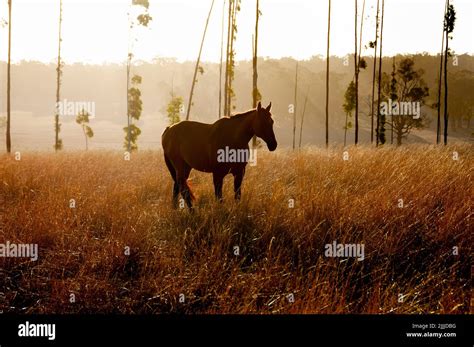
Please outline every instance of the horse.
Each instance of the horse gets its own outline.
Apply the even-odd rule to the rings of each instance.
[[[247,160],[222,160],[223,150],[249,153],[249,142],[254,135],[262,139],[270,151],[274,151],[277,147],[277,142],[273,129],[273,121],[271,112],[271,103],[264,109],[259,101],[257,108],[228,117],[223,117],[212,124],[208,124],[194,121],[182,121],[166,128],[162,135],[162,145],[164,153],[164,160],[174,182],[172,198],[174,209],[178,204],[178,197],[180,192],[189,209],[192,209],[195,198],[188,183],[188,179],[192,169],[213,174],[213,181],[216,199],[222,201],[222,189],[224,177],[230,173],[234,178],[234,198],[238,201],[241,197],[241,187],[245,172]]]

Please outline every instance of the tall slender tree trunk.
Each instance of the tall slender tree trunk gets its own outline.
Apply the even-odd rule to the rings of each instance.
[[[61,77],[62,73],[61,58],[61,48],[62,38],[61,34],[62,30],[62,0],[60,0],[59,19],[59,23],[58,46],[58,51],[57,66],[56,70],[57,74],[56,87],[56,102],[55,125],[55,143],[54,147],[56,152],[62,149],[62,144],[59,138],[59,134],[61,125],[59,122],[59,109],[60,97]]]
[[[190,113],[192,106],[192,101],[197,75],[201,57],[202,50],[205,39],[209,21],[212,11],[214,4],[214,0],[212,0],[211,5],[206,21],[202,38],[198,55],[194,71],[191,87],[186,116],[186,120],[189,120]]]
[[[303,110],[301,118],[300,130],[299,139],[299,148],[301,148],[302,142],[303,129],[305,112],[308,98],[310,87],[309,85],[308,88],[306,92],[305,101],[304,100]]]
[[[296,127],[297,107],[297,96],[298,76],[298,60],[296,63],[295,82],[294,98],[293,117],[293,150],[295,150],[296,144]]]
[[[376,75],[377,59],[377,51],[378,39],[379,17],[379,4],[380,0],[377,0],[376,26],[376,32],[374,46],[374,54],[372,84],[372,89],[371,110],[371,143],[373,143],[374,135],[374,112],[375,90],[375,79]]]
[[[129,8],[128,19],[128,50],[127,54],[126,77],[126,102],[127,124],[127,150],[130,154],[131,150],[131,132],[130,105],[129,98],[130,82],[131,62],[132,58],[131,39],[131,27],[130,10]]]
[[[329,0],[328,5],[328,20],[327,41],[327,45],[326,68],[326,110],[325,129],[325,139],[326,149],[329,145],[329,80],[330,58],[330,36],[331,14],[331,0]],[[306,106],[306,102],[307,98],[306,96],[304,109]],[[301,145],[301,133],[300,135],[300,147]],[[302,122],[303,125],[303,119]],[[301,131],[302,133],[302,128]]]
[[[383,44],[383,33],[384,11],[384,4],[385,0],[382,0],[381,26],[380,27],[380,41],[379,64],[378,87],[378,98],[377,103],[378,101],[377,110],[377,119],[376,142],[377,147],[381,141],[381,137],[380,139],[381,133],[381,126],[385,126],[380,122],[380,112],[381,94],[382,70],[382,66]],[[383,145],[384,141],[382,141]]]
[[[391,143],[393,146],[394,136],[394,117],[393,114],[390,118],[391,136]],[[395,80],[396,73],[395,56],[393,57],[392,68],[392,79]],[[396,95],[395,85],[394,85],[391,96],[392,101],[397,98]]]
[[[365,11],[365,6],[366,0],[363,1],[363,6],[362,10],[361,19],[360,29],[359,33],[360,33],[359,38],[359,42],[358,61],[358,71],[360,74],[360,65],[362,48],[363,30],[364,19]]]
[[[126,85],[127,91],[126,97],[127,96],[126,102],[127,118],[127,150],[130,154],[131,148],[131,127],[130,129],[131,123],[130,115],[129,98],[130,80],[131,60],[131,54],[129,51],[127,61],[126,75],[127,81]]]
[[[438,85],[438,92],[437,115],[437,132],[436,143],[438,144],[440,143],[441,129],[441,107],[442,85],[443,68],[444,52],[445,29],[445,27],[446,19],[445,19],[447,11],[448,1],[449,0],[446,0],[445,5],[443,27],[442,41],[442,45],[440,55],[440,67]]]
[[[448,83],[448,72],[447,68],[449,49],[449,32],[446,27],[445,34],[445,45],[444,68],[444,86],[445,90],[444,99],[444,145],[447,145],[448,139]],[[446,10],[447,13],[449,8],[450,2],[450,0],[447,0],[447,12]]]
[[[234,70],[234,40],[235,36],[236,18],[236,14],[237,0],[232,0],[231,19],[231,27],[229,53],[229,70],[228,87],[227,108],[229,117],[232,111],[232,99],[233,93],[232,84],[234,76],[235,71]]]
[[[357,146],[358,142],[359,123],[358,110],[358,81],[359,77],[358,48],[357,38],[358,22],[358,2],[359,1],[355,0],[355,32],[354,30],[355,40],[354,60],[355,68],[355,143]]]
[[[11,42],[12,20],[12,0],[9,0],[8,3],[8,50],[7,73],[7,113],[6,136],[6,143],[7,153],[11,153]]]
[[[219,77],[219,103],[218,118],[220,119],[222,115],[222,77],[223,57],[223,52],[224,34],[225,10],[226,0],[224,0],[223,3],[222,17],[221,32],[221,47],[220,56]]]
[[[225,74],[224,97],[224,116],[228,116],[229,115],[228,108],[228,93],[229,85],[230,51],[230,42],[232,26],[232,9],[233,1],[236,1],[234,0],[229,0],[228,17],[227,39],[226,46],[226,65]]]
[[[259,6],[259,0],[256,0],[256,16],[255,31],[253,43],[253,75],[252,98],[252,108],[256,108],[259,97],[258,82],[258,73],[257,69],[258,57],[258,35],[259,13],[260,13]],[[252,144],[255,149],[257,143],[257,139],[255,134],[252,139]]]

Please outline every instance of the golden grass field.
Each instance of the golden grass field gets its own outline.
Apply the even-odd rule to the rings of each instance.
[[[341,148],[304,150],[296,154],[290,151],[269,152],[265,149],[259,150],[257,166],[247,168],[241,202],[234,203],[231,176],[226,177],[223,204],[215,203],[211,175],[192,171],[191,184],[197,197],[195,212],[171,208],[172,183],[160,151],[140,151],[125,162],[122,153],[102,151],[51,153],[23,153],[20,161],[6,155],[0,156],[0,242],[35,243],[39,244],[39,258],[36,262],[19,258],[0,258],[0,311],[34,313],[455,313],[470,313],[473,229],[469,222],[472,217],[474,152],[471,144],[444,147],[413,145],[396,149],[348,148],[349,160],[344,162]],[[333,241],[365,244],[365,260],[324,257],[324,245]],[[459,152],[459,160],[452,160],[453,151]],[[76,199],[76,208],[70,208],[70,199]],[[295,199],[295,208],[289,208],[289,199]],[[399,208],[399,199],[403,199],[404,208]],[[235,246],[239,246],[239,255],[235,255]]]

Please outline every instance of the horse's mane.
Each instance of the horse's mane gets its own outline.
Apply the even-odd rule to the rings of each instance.
[[[228,118],[232,119],[235,119],[240,118],[256,111],[256,109],[250,109],[250,110],[240,113],[233,115],[232,115]]]

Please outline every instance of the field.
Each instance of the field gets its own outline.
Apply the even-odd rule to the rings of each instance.
[[[197,197],[195,213],[171,207],[172,183],[160,151],[141,151],[124,160],[123,153],[104,151],[49,153],[22,153],[21,160],[4,155],[0,157],[0,242],[39,244],[38,261],[21,258],[0,258],[0,311],[27,313],[460,313],[470,312],[473,229],[469,222],[472,217],[474,152],[471,144],[444,147],[417,145],[400,148],[347,148],[349,159],[343,161],[343,148],[306,149],[299,152],[259,150],[257,166],[247,168],[241,202],[234,202],[231,175],[226,178],[223,204],[214,201],[212,176],[193,171],[190,182]],[[335,242],[365,245],[364,260],[325,256],[325,245]],[[460,155],[457,161],[452,158],[454,150]]]

